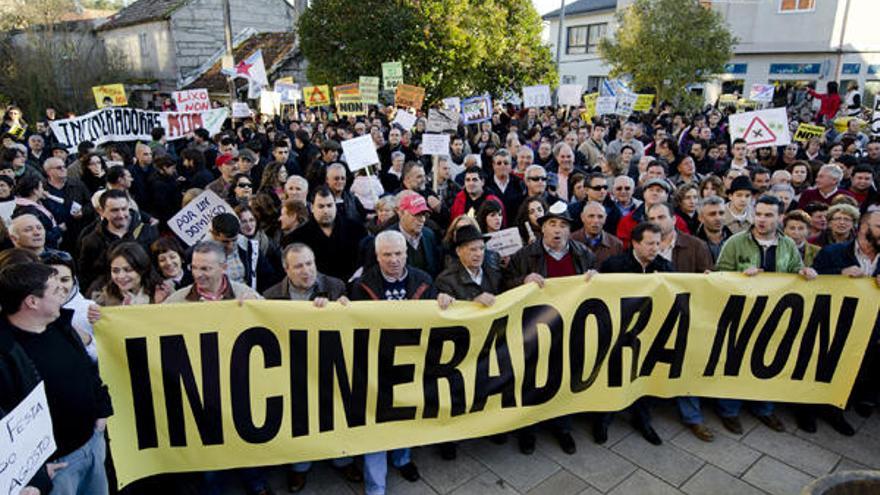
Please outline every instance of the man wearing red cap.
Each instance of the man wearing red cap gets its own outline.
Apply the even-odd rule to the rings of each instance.
[[[390,226],[387,230],[395,230],[400,232],[406,240],[407,259],[410,265],[426,272],[432,277],[436,277],[443,269],[443,258],[440,243],[432,230],[424,226],[431,211],[424,197],[413,191],[405,190],[397,195],[398,200],[397,213],[399,222]],[[371,245],[370,255],[366,257],[368,267],[376,262],[375,247]]]
[[[217,157],[215,164],[222,175],[210,183],[205,188],[212,191],[222,198],[227,198],[228,191],[232,184],[233,176],[236,172],[237,168],[233,154],[222,154]]]

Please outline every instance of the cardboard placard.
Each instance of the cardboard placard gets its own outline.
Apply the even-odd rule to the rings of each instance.
[[[821,137],[825,132],[825,128],[821,126],[804,123],[801,123],[798,127],[792,139],[798,142],[805,142],[814,137]]]
[[[650,111],[655,95],[653,94],[638,94],[637,99],[635,103],[632,108],[633,112],[645,112]]]
[[[513,255],[523,247],[522,237],[517,227],[512,227],[489,234],[491,237],[486,244],[487,249],[495,251],[502,257]]]
[[[791,143],[791,138],[788,126],[788,119],[785,107],[733,114],[729,118],[729,131],[732,139],[744,138],[748,147],[782,146]]]
[[[425,89],[421,87],[401,83],[397,85],[395,95],[395,106],[405,108],[413,108],[417,110],[421,109],[425,96]]]
[[[561,84],[557,90],[557,100],[559,106],[569,105],[570,106],[579,106],[581,102],[581,96],[583,92],[583,86],[578,84]]]
[[[446,110],[454,110],[459,113],[461,109],[461,99],[458,97],[447,97],[442,100],[443,106]]]
[[[452,110],[448,109],[437,109],[431,108],[429,112],[426,128],[426,131],[432,133],[441,133],[445,131],[457,131],[460,115],[457,109]]]
[[[597,100],[599,96],[598,92],[594,93],[586,94],[583,97],[584,110],[581,114],[582,119],[587,122],[591,121],[596,114],[596,108]]]
[[[775,86],[771,84],[763,84],[757,83],[752,85],[749,95],[749,100],[764,103],[768,103],[772,102],[775,90]]]
[[[552,103],[549,86],[545,85],[537,85],[535,86],[527,86],[523,87],[523,106],[527,108],[534,107],[536,108],[552,106]]]
[[[359,88],[361,99],[365,104],[370,105],[378,104],[379,88],[379,84],[380,80],[379,77],[365,76],[360,76],[359,81]]]
[[[232,118],[248,118],[252,116],[252,112],[246,102],[232,102]]]
[[[637,100],[637,95],[633,93],[622,92],[617,95],[617,102],[615,110],[615,113],[623,117],[629,117],[633,112],[633,108]]]
[[[875,96],[874,106],[873,111],[870,122],[870,126],[872,134],[876,135],[880,135],[880,98]]]
[[[307,107],[317,107],[330,105],[330,91],[328,85],[320,85],[318,86],[309,86],[303,88],[303,98]]]
[[[404,130],[411,130],[415,125],[417,120],[416,116],[406,111],[402,110],[397,110],[395,117],[391,124],[400,126]]]
[[[51,417],[44,384],[40,382],[21,402],[0,420],[0,489],[5,493],[18,494],[20,490],[26,487],[45,461],[55,452],[56,448]]]
[[[450,135],[448,134],[435,134],[427,133],[422,136],[422,155],[449,155]]]
[[[391,91],[395,90],[397,86],[403,82],[403,70],[401,61],[394,61],[390,62],[386,62],[382,64],[382,69],[383,89],[386,91]]]
[[[346,162],[350,171],[354,172],[372,165],[379,163],[379,158],[371,135],[367,134],[356,138],[346,140],[341,143]]]
[[[222,213],[234,213],[232,207],[212,191],[207,189],[186,205],[168,221],[169,228],[183,241],[189,246],[193,246],[207,235],[211,228],[211,222],[214,217]]]
[[[274,91],[280,95],[281,104],[294,104],[302,98],[302,94],[297,84],[285,82],[279,80],[274,83]]]
[[[181,112],[206,111],[211,108],[210,98],[207,89],[191,89],[193,90],[174,91],[172,96],[176,106],[176,111]]]
[[[473,124],[491,120],[492,116],[492,107],[491,96],[487,95],[482,95],[466,99],[461,102],[462,112],[461,111],[464,124]]]
[[[602,115],[614,114],[616,110],[617,106],[617,97],[613,96],[600,96],[596,98],[596,114],[601,116]]]
[[[274,91],[262,90],[260,97],[260,113],[264,115],[269,115],[273,116],[281,114],[281,94]]]

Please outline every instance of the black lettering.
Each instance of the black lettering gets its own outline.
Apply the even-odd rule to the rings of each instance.
[[[637,377],[640,348],[639,334],[645,329],[650,318],[653,306],[653,300],[649,297],[631,297],[621,299],[621,316],[620,333],[610,353],[608,364],[609,379],[608,383],[609,387],[618,387],[622,386],[623,348],[628,346],[632,352],[632,357],[630,377],[630,382],[634,381]],[[638,318],[630,329],[630,323],[637,314]]]
[[[727,341],[727,349],[724,366],[724,376],[738,376],[748,343],[755,328],[767,304],[768,296],[758,296],[741,331],[740,327],[740,319],[745,307],[746,296],[736,295],[730,297],[723,311],[718,323],[710,357],[704,370],[703,376],[710,376],[714,375],[725,344],[725,336]]]
[[[562,379],[563,345],[563,322],[562,317],[556,309],[549,305],[537,305],[524,308],[522,316],[523,346],[525,361],[525,369],[522,385],[522,405],[529,406],[542,404],[550,400],[558,391],[561,385]],[[551,340],[549,350],[547,354],[548,364],[548,374],[546,383],[540,387],[536,386],[537,376],[537,368],[540,352],[538,334],[538,324],[545,324],[550,331]]]
[[[231,355],[230,368],[230,397],[233,421],[237,432],[245,442],[258,444],[267,442],[274,438],[280,429],[283,417],[284,399],[279,395],[265,398],[265,416],[262,426],[257,426],[252,415],[250,379],[250,357],[252,348],[259,347],[263,355],[263,364],[266,369],[281,366],[281,354],[279,342],[273,332],[263,327],[253,327],[245,330],[236,338]]]
[[[376,416],[377,423],[415,419],[416,406],[394,406],[394,386],[414,381],[415,364],[394,365],[396,348],[400,346],[415,346],[420,343],[421,329],[381,329],[379,344]]]
[[[656,364],[662,362],[670,365],[669,378],[680,378],[687,342],[690,319],[689,302],[690,294],[686,293],[676,294],[674,302],[665,320],[651,346],[642,364],[639,376],[650,376]],[[677,326],[674,348],[666,348],[672,333],[672,329]]]
[[[135,423],[139,450],[158,447],[156,419],[149,368],[146,338],[139,338],[125,339],[126,353],[126,359],[128,364],[135,418]]]
[[[357,329],[353,331],[354,347],[352,365],[351,382],[349,380],[339,330],[324,330],[319,333],[319,428],[321,432],[334,430],[334,381],[338,383],[341,399],[348,427],[363,426],[365,423],[367,390],[369,329]]]
[[[493,321],[491,327],[477,359],[475,382],[474,399],[470,412],[477,412],[483,410],[489,396],[501,393],[502,408],[516,407],[515,390],[515,379],[506,337],[507,315]],[[499,372],[497,376],[490,376],[490,354],[494,351],[498,364]]]
[[[451,403],[450,415],[454,417],[465,413],[465,386],[462,373],[457,368],[467,355],[470,344],[470,334],[467,328],[460,326],[432,328],[429,335],[425,359],[425,366],[423,374],[424,407],[423,412],[423,418],[434,418],[438,417],[439,403],[438,383],[440,379],[448,380]],[[442,363],[441,358],[446,341],[453,344],[453,354],[448,362]]]
[[[845,297],[842,302],[833,339],[830,338],[830,327],[831,295],[817,295],[812,311],[802,338],[795,368],[792,377],[795,381],[803,379],[815,346],[818,332],[819,342],[816,375],[816,381],[830,383],[835,373],[845,344],[851,330],[858,302],[858,298]],[[880,313],[878,313],[878,323],[880,323]]]
[[[763,379],[772,378],[781,372],[790,356],[794,341],[800,329],[803,316],[804,301],[802,295],[791,293],[782,297],[776,305],[762,328],[756,340],[751,359],[751,369],[755,377]],[[792,310],[788,320],[788,327],[776,351],[772,361],[768,366],[764,364],[767,349],[784,313],[789,310]]]
[[[290,330],[289,334],[290,346],[290,379],[292,410],[292,437],[309,435],[308,378],[308,359],[307,330]]]
[[[203,445],[214,445],[223,443],[218,340],[218,334],[214,332],[200,334],[200,348],[202,383],[202,394],[200,395],[184,338],[180,335],[164,336],[160,337],[161,360],[169,435],[171,446],[187,446],[186,437],[181,384],[186,393],[187,399],[202,441]]]
[[[569,351],[572,377],[570,390],[575,393],[585,390],[593,384],[598,376],[602,365],[610,349],[613,330],[609,307],[602,300],[594,298],[587,300],[580,304],[574,315],[571,328]],[[596,360],[589,377],[583,381],[586,351],[586,320],[591,316],[595,317],[597,325],[597,349]]]

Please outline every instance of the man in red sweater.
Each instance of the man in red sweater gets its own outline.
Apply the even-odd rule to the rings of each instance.
[[[834,198],[840,195],[852,196],[852,193],[838,187],[843,177],[843,172],[836,164],[827,164],[822,166],[816,176],[815,182],[816,187],[808,189],[802,192],[798,204],[798,208],[803,209],[808,205],[815,202],[823,203],[829,205],[833,203]]]
[[[486,199],[493,199],[502,205],[502,214],[505,226],[508,220],[506,212],[504,210],[504,204],[497,196],[487,193],[484,188],[485,184],[485,180],[482,170],[476,166],[471,166],[465,172],[464,184],[464,189],[457,194],[450,211],[452,221],[464,214],[475,217],[477,211]]]

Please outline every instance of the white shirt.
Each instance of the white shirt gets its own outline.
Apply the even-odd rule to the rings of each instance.
[[[868,276],[872,276],[877,267],[878,261],[880,258],[880,254],[875,254],[872,260],[861,249],[858,241],[854,242],[855,248],[855,255],[861,270]]]

